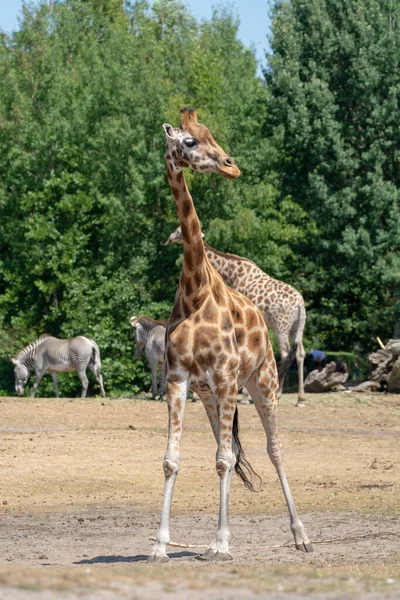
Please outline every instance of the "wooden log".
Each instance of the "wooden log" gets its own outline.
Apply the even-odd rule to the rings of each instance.
[[[348,373],[339,373],[335,371],[336,367],[336,363],[332,361],[323,369],[321,371],[317,370],[312,371],[307,377],[304,383],[304,390],[308,393],[321,393],[330,391],[334,391],[336,387],[348,380]]]

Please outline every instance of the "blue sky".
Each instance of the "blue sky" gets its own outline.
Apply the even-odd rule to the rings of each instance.
[[[225,3],[240,19],[239,38],[248,46],[253,46],[256,52],[257,57],[261,62],[265,62],[264,57],[265,51],[268,47],[267,35],[269,32],[270,21],[268,13],[268,8],[269,4],[268,0],[231,0]],[[10,32],[18,27],[18,22],[17,18],[22,6],[22,0],[0,0],[0,27],[3,31]],[[219,6],[221,3],[214,0],[183,0],[197,19],[210,19],[213,6]]]

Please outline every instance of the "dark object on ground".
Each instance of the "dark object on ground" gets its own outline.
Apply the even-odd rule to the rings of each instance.
[[[369,361],[377,367],[372,371],[370,379],[379,383],[391,393],[396,392],[400,392],[400,339],[392,339],[384,346],[380,341],[381,349],[369,355]]]
[[[306,393],[318,393],[330,391],[337,391],[335,390],[348,379],[348,373],[341,373],[335,372],[336,368],[336,363],[332,361],[321,371],[317,370],[312,371],[307,377],[304,383]]]

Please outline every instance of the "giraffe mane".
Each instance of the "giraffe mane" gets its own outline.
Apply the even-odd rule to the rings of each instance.
[[[259,269],[260,269],[256,263],[249,259],[232,253],[223,252],[214,248],[214,247],[210,246],[207,242],[203,241],[205,247],[210,250],[214,253],[222,257],[239,260],[246,263],[249,263],[255,266]]]

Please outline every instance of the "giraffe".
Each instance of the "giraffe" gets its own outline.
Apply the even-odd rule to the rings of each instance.
[[[271,277],[249,259],[234,254],[224,253],[212,247],[203,240],[207,256],[213,266],[220,274],[225,282],[248,297],[263,313],[267,325],[275,334],[282,361],[286,359],[292,361],[295,353],[298,370],[298,397],[296,406],[305,407],[304,382],[304,363],[305,353],[303,343],[303,334],[306,318],[305,304],[302,295],[290,285]],[[182,233],[179,226],[168,238],[167,244],[182,244]],[[279,374],[279,397],[282,392],[286,372],[284,368]],[[291,350],[290,338],[294,342]]]
[[[206,256],[198,217],[182,171],[184,166],[203,173],[214,172],[233,180],[241,174],[232,158],[216,143],[208,129],[197,121],[196,112],[192,109],[182,109],[179,129],[164,123],[166,139],[165,157],[168,178],[182,230],[184,253],[183,266],[166,334],[166,382],[169,420],[167,448],[163,463],[165,481],[160,523],[155,543],[148,558],[149,562],[168,562],[167,547],[170,541],[169,522],[173,491],[180,464],[180,443],[188,387],[198,393],[206,411],[217,445],[216,468],[220,481],[220,500],[218,524],[215,538],[202,557],[210,562],[232,559],[229,549],[230,532],[228,518],[230,484],[233,468],[248,488],[253,489],[254,473],[245,459],[238,436],[238,415],[236,406],[238,386],[246,385],[252,397],[266,433],[268,454],[277,471],[289,511],[291,528],[297,549],[308,552],[313,549],[297,513],[283,466],[281,450],[277,435],[277,404],[278,382],[275,360],[262,313],[241,293],[226,286]]]

